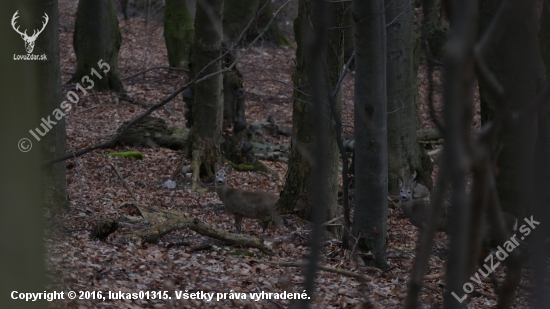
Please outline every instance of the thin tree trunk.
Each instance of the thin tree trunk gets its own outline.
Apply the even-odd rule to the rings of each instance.
[[[42,104],[41,109],[43,115],[56,115],[51,117],[56,123],[48,133],[44,136],[40,142],[40,147],[46,159],[54,158],[65,155],[66,147],[65,110],[60,108],[60,103],[67,99],[62,97],[61,76],[60,67],[59,32],[59,21],[57,1],[44,1],[44,7],[47,13],[50,18],[49,23],[41,35],[48,39],[38,40],[35,49],[44,51],[48,57],[48,61],[44,61],[38,62],[40,76],[47,76],[40,84],[40,91]],[[46,204],[50,207],[60,210],[66,210],[70,207],[67,195],[66,168],[64,161],[47,167],[45,171],[45,176],[47,177],[46,188]]]
[[[385,249],[387,230],[387,196],[388,190],[387,171],[387,118],[386,89],[386,46],[384,4],[383,0],[371,1],[353,0],[353,15],[356,23],[355,34],[356,67],[355,76],[355,109],[354,113],[355,145],[355,203],[353,233],[356,237],[361,237],[357,247],[364,252],[371,251],[375,256],[374,265],[383,268],[387,267],[385,256]]]
[[[217,75],[195,86],[195,100],[193,108],[193,126],[190,133],[190,137],[192,153],[193,189],[198,188],[201,169],[207,177],[214,174],[214,163],[222,161],[220,148],[223,117],[223,75]],[[203,68],[221,55],[222,49],[222,28],[223,0],[199,0],[196,7],[195,48],[196,52],[195,61],[195,72],[200,72]],[[216,61],[203,71],[202,76],[221,70],[221,61]]]
[[[398,178],[408,178],[416,171],[419,176],[417,180],[431,189],[432,183],[431,175],[433,169],[429,158],[424,150],[419,146],[417,137],[416,108],[415,96],[416,90],[416,79],[414,67],[414,47],[413,24],[409,21],[414,19],[414,3],[408,0],[386,0],[386,20],[390,23],[386,29],[387,41],[387,76],[388,132],[388,168],[389,190],[391,194],[397,194],[399,190]]]

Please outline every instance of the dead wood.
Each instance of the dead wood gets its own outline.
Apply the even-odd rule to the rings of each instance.
[[[175,211],[159,209],[153,207],[135,204],[134,206],[139,209],[141,213],[148,222],[160,222],[151,227],[142,229],[123,236],[121,241],[126,243],[140,239],[145,242],[152,243],[158,242],[160,238],[169,233],[177,230],[186,229],[190,229],[202,235],[210,237],[235,245],[240,245],[248,247],[256,248],[268,255],[273,255],[276,253],[263,243],[263,239],[246,235],[231,233],[223,230],[208,226],[196,218],[187,218]]]

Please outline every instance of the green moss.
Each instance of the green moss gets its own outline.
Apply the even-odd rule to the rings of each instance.
[[[251,164],[237,164],[227,160],[227,164],[231,165],[235,170],[240,171],[259,171],[268,173],[271,171],[259,160],[257,160],[254,164],[250,165]]]
[[[143,154],[141,152],[135,151],[130,151],[126,152],[121,152],[109,153],[104,156],[109,157],[115,157],[131,159],[143,160],[144,158]]]
[[[189,135],[189,131],[185,129],[175,129],[172,134],[177,136],[181,136],[183,139],[187,139]]]
[[[286,46],[290,47],[294,49],[294,46],[290,40],[285,36],[281,34],[278,38],[277,43],[282,46]]]

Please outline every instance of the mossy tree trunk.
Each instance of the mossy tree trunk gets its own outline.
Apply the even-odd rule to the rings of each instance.
[[[250,152],[253,146],[248,142],[247,123],[245,115],[245,98],[243,86],[243,78],[239,71],[236,69],[224,74],[223,81],[223,90],[224,96],[223,111],[223,129],[222,133],[224,141],[222,145],[222,149],[224,157],[234,163],[239,164],[252,164],[257,160]]]
[[[245,101],[242,76],[236,66],[231,71],[223,74],[223,111],[222,140],[221,151],[225,158],[236,164],[251,163],[255,163],[255,158],[251,155],[245,153],[253,149],[247,142],[248,138],[246,130],[245,105]],[[228,48],[233,45],[246,26],[256,13],[258,4],[258,0],[249,1],[251,0],[241,1],[228,0],[224,1],[223,22],[223,44],[224,48]],[[184,100],[189,111],[185,116],[188,121],[188,126],[193,124],[194,107],[196,87],[184,92]],[[230,51],[226,57],[222,60],[222,67],[228,67],[234,62],[234,51]],[[195,66],[195,63],[191,63],[191,77],[202,68]]]
[[[386,69],[386,37],[385,9],[383,0],[371,1],[353,0],[353,15],[356,23],[355,30],[355,44],[356,58],[354,111],[355,157],[355,201],[353,231],[354,237],[360,237],[357,248],[363,252],[371,251],[374,255],[373,265],[384,269],[387,265],[385,255],[387,228],[387,195],[388,191],[387,138]]]
[[[26,54],[23,39],[8,25],[0,27],[0,34],[4,45],[0,50],[0,112],[2,119],[0,123],[0,139],[4,145],[0,154],[0,203],[2,210],[0,222],[0,289],[3,295],[0,299],[0,308],[48,308],[48,303],[44,301],[30,301],[14,300],[8,295],[13,291],[27,292],[34,291],[38,292],[46,290],[44,239],[44,219],[43,168],[41,164],[44,158],[44,152],[40,150],[45,146],[44,140],[38,141],[28,132],[41,123],[41,118],[52,114],[52,109],[44,115],[44,95],[49,95],[59,89],[59,84],[52,83],[50,93],[42,93],[51,75],[42,75],[44,69],[50,70],[59,56],[55,51],[47,48],[56,45],[51,35],[57,30],[57,0],[22,0],[20,1],[1,1],[0,6],[0,19],[4,21],[11,20],[15,12],[19,13],[18,24],[22,29],[28,27],[30,34],[42,25],[44,13],[48,14],[49,21],[42,34],[38,36],[33,54],[45,54],[49,58],[45,63],[41,61],[13,61],[13,54]],[[29,152],[22,153],[17,146]],[[21,141],[25,137],[29,141]],[[56,101],[58,105],[62,102]],[[52,136],[56,133],[50,132]]]
[[[193,109],[193,122],[190,134],[192,156],[193,188],[198,188],[200,175],[212,176],[214,172],[214,162],[221,162],[221,152],[220,148],[223,119],[223,78],[221,74],[212,77],[196,85],[195,90],[195,99]],[[199,0],[196,7],[195,30],[195,70],[197,74],[215,59],[222,54],[222,32],[223,0]],[[221,70],[222,66],[221,61],[217,61],[205,69],[198,77],[204,76]]]
[[[296,69],[293,75],[293,84],[296,89],[293,94],[293,120],[292,139],[287,173],[285,177],[285,185],[277,206],[290,212],[296,210],[302,218],[310,219],[312,192],[311,187],[319,179],[312,179],[313,131],[313,107],[309,101],[311,97],[307,95],[309,84],[305,55],[305,45],[308,39],[308,35],[311,31],[308,17],[312,13],[307,9],[314,5],[311,0],[300,0],[298,16],[294,23],[294,28],[298,47],[296,53]],[[327,34],[324,58],[329,69],[330,81],[334,87],[343,67],[343,32],[342,28],[344,7],[342,2],[330,3],[329,9],[332,19],[332,28]],[[337,212],[338,162],[339,157],[335,137],[335,125],[330,121],[327,132],[323,132],[329,146],[327,150],[326,165],[318,168],[326,168],[329,176],[326,180],[330,189],[327,212],[324,217],[328,220],[335,217]],[[328,106],[324,112],[328,120],[332,115]],[[341,100],[338,99],[338,109],[341,110]],[[324,98],[328,95],[325,89]],[[316,19],[313,15],[313,24]]]
[[[416,108],[415,96],[416,90],[414,63],[414,50],[415,42],[413,34],[413,24],[409,21],[414,19],[414,3],[408,0],[386,0],[386,20],[393,22],[386,28],[387,42],[387,102],[388,113],[387,117],[388,135],[388,184],[390,194],[397,194],[399,190],[397,178],[407,178],[402,181],[407,181],[411,174],[416,170],[419,182],[431,188],[432,182],[431,176],[432,168],[429,158],[422,160],[421,156],[428,157],[424,150],[419,146],[417,137]]]
[[[93,90],[112,90],[118,92],[124,92],[123,86],[120,80],[118,69],[118,55],[121,43],[121,37],[114,0],[80,0],[77,9],[73,42],[74,49],[77,59],[77,68],[72,80],[85,85],[86,76],[93,80],[94,85]],[[98,61],[101,61],[109,65],[110,69],[106,73],[98,67]],[[101,74],[101,79],[92,74],[92,68]]]
[[[164,21],[164,34],[170,67],[186,68],[188,64],[190,55],[193,47],[194,33],[194,19],[189,10],[186,0],[165,0]]]

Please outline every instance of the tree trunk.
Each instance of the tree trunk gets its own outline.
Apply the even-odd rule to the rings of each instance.
[[[314,4],[308,0],[300,0],[299,5],[299,12],[294,24],[297,45],[296,58],[296,70],[293,76],[293,84],[296,89],[293,94],[293,126],[288,169],[285,179],[285,185],[278,203],[278,207],[290,211],[296,211],[300,217],[310,219],[312,194],[311,187],[316,180],[312,178],[313,135],[313,107],[310,102],[311,98],[307,94],[309,86],[308,70],[305,57],[305,45],[311,30],[308,17],[308,7]],[[329,71],[330,81],[334,87],[342,70],[343,64],[343,35],[341,27],[343,23],[343,3],[329,3],[329,12],[332,18],[332,30],[327,32],[324,61],[327,61],[327,66]],[[337,213],[338,165],[339,156],[335,136],[335,128],[332,122],[327,127],[327,131],[322,135],[326,137],[328,146],[327,155],[325,159],[328,178],[329,194],[328,207],[325,216],[325,221],[335,217]],[[327,103],[324,113],[328,119],[332,119],[332,115]],[[339,110],[341,110],[341,100],[338,100]],[[326,88],[324,94],[322,98],[327,98]]]
[[[225,36],[224,41],[228,41],[232,42],[240,35],[252,18],[254,18],[259,7],[259,0],[225,0],[224,6],[223,21],[223,27]]]
[[[548,255],[548,246],[545,245],[547,239],[550,234],[550,226],[546,223],[550,222],[550,210],[547,205],[547,202],[550,198],[550,164],[547,163],[550,156],[550,100],[546,99],[539,107],[537,143],[535,149],[534,172],[534,183],[535,201],[529,208],[528,213],[532,213],[536,219],[542,223],[534,232],[531,244],[534,251],[539,253],[533,256],[533,278],[531,279],[535,287],[533,307],[537,309],[542,308],[550,301],[550,292],[546,281],[549,274],[546,262]],[[542,12],[539,33],[539,46],[545,70],[545,79],[544,83],[546,87],[550,87],[550,7],[544,4]]]
[[[50,18],[49,23],[41,35],[48,39],[36,41],[36,49],[41,50],[48,55],[48,61],[42,61],[38,62],[39,74],[46,77],[40,84],[41,111],[43,115],[56,115],[50,118],[56,122],[45,136],[41,137],[38,131],[42,132],[47,130],[41,127],[34,130],[41,139],[40,144],[40,148],[44,153],[44,158],[49,159],[65,155],[66,145],[65,110],[59,108],[60,103],[67,99],[62,97],[60,62],[59,37],[59,18],[58,14],[57,1],[49,0],[44,5],[46,12]],[[57,210],[68,210],[70,206],[67,195],[66,176],[66,167],[64,161],[47,167],[45,171],[46,183],[46,205]]]
[[[44,291],[46,283],[44,261],[44,218],[43,169],[41,163],[44,158],[42,148],[45,144],[43,140],[39,142],[28,132],[42,122],[45,98],[41,98],[44,85],[52,75],[41,75],[42,69],[56,64],[54,59],[59,59],[54,50],[47,49],[46,45],[56,46],[52,36],[46,36],[47,31],[51,34],[57,30],[57,1],[3,1],[0,5],[0,19],[9,22],[17,10],[19,17],[16,21],[21,30],[28,28],[27,34],[31,34],[42,26],[44,13],[48,14],[49,20],[42,34],[38,36],[37,43],[32,53],[36,55],[46,55],[47,61],[14,61],[14,55],[27,55],[23,40],[8,24],[0,28],[0,34],[4,45],[0,50],[0,113],[3,117],[0,123],[0,138],[4,146],[0,154],[0,203],[2,210],[0,222],[0,289],[3,295],[0,299],[0,308],[47,308],[49,304],[44,301],[36,302],[12,299],[9,295],[12,291],[28,292],[33,291]],[[62,101],[56,101],[58,106]]]
[[[426,6],[423,11],[428,13],[425,18],[427,19],[426,21],[427,33],[428,37],[423,39],[427,40],[427,44],[429,52],[426,56],[433,58],[428,60],[433,60],[442,62],[444,55],[444,48],[447,41],[447,31],[445,27],[444,28],[441,21],[442,17],[438,8],[441,4],[441,2],[436,0],[424,0],[422,5]]]
[[[354,236],[361,237],[357,247],[364,252],[370,251],[375,255],[374,266],[386,268],[385,251],[387,228],[387,198],[388,192],[387,133],[386,74],[386,47],[384,5],[383,0],[371,1],[353,0],[353,15],[356,23],[355,32],[355,49],[356,53],[354,126],[355,132],[355,203],[353,229]]]
[[[388,124],[388,168],[389,192],[396,195],[399,191],[398,178],[408,181],[409,177],[415,170],[419,176],[417,181],[431,188],[432,184],[431,174],[432,170],[431,161],[423,149],[419,146],[417,137],[416,108],[415,95],[416,89],[414,63],[414,49],[413,24],[409,21],[414,19],[414,3],[407,0],[386,0],[386,20],[391,22],[386,31],[387,39],[387,84]]]
[[[170,67],[186,68],[188,64],[190,55],[193,47],[194,31],[194,21],[186,2],[186,0],[165,0],[164,23],[164,34]]]
[[[193,124],[190,135],[192,153],[193,189],[198,188],[201,169],[206,176],[214,175],[213,164],[220,161],[221,157],[220,145],[223,121],[223,78],[221,74],[210,78],[196,85],[195,90],[195,100],[193,108]],[[196,52],[195,61],[195,70],[198,78],[221,70],[221,61],[217,61],[206,68],[204,67],[222,54],[222,32],[223,0],[199,0],[196,7],[195,48]],[[204,68],[203,73],[198,73]]]
[[[532,167],[533,152],[536,138],[536,114],[533,110],[526,108],[527,103],[534,104],[541,87],[543,75],[543,64],[536,38],[531,37],[537,34],[534,16],[528,21],[511,20],[508,24],[507,35],[503,36],[501,41],[497,42],[498,46],[487,58],[487,63],[506,91],[506,104],[510,104],[511,110],[505,121],[506,125],[501,138],[495,146],[494,155],[498,155],[496,180],[502,209],[520,218],[524,218],[529,195]],[[486,84],[480,81],[479,85],[480,91],[481,115],[483,123],[494,118],[495,113],[498,109],[502,108],[488,90]],[[491,20],[502,1],[498,0],[481,0],[480,21],[481,29],[484,30]],[[523,42],[518,42],[516,38],[521,38]],[[525,59],[530,61],[521,61],[517,59]],[[519,11],[516,16],[521,15]]]
[[[345,7],[344,10],[344,61],[346,61],[350,58],[353,53],[355,48],[354,37],[354,25],[355,23],[353,19],[352,10],[352,6],[351,2],[344,2]],[[354,68],[353,61],[350,65],[350,69]]]
[[[114,0],[81,0],[78,4],[76,16],[73,44],[77,60],[77,69],[71,81],[84,84],[88,78],[93,78],[94,90],[111,90],[122,93],[124,89],[119,77],[118,66],[118,54],[121,43],[121,35],[118,22]],[[110,69],[107,73],[103,74],[98,70],[98,60],[108,64]],[[97,75],[92,74],[92,69],[100,72],[101,78],[95,77]]]
[[[260,34],[260,32],[268,26],[269,21],[273,18],[274,12],[273,4],[271,0],[259,0],[258,10],[261,9],[265,4],[266,6],[262,12],[256,12],[260,14],[254,24],[251,28],[249,33],[247,37],[247,41],[251,41]],[[263,38],[267,41],[275,43],[280,45],[291,46],[290,42],[282,33],[279,28],[278,23],[274,20],[269,26],[263,35]]]

